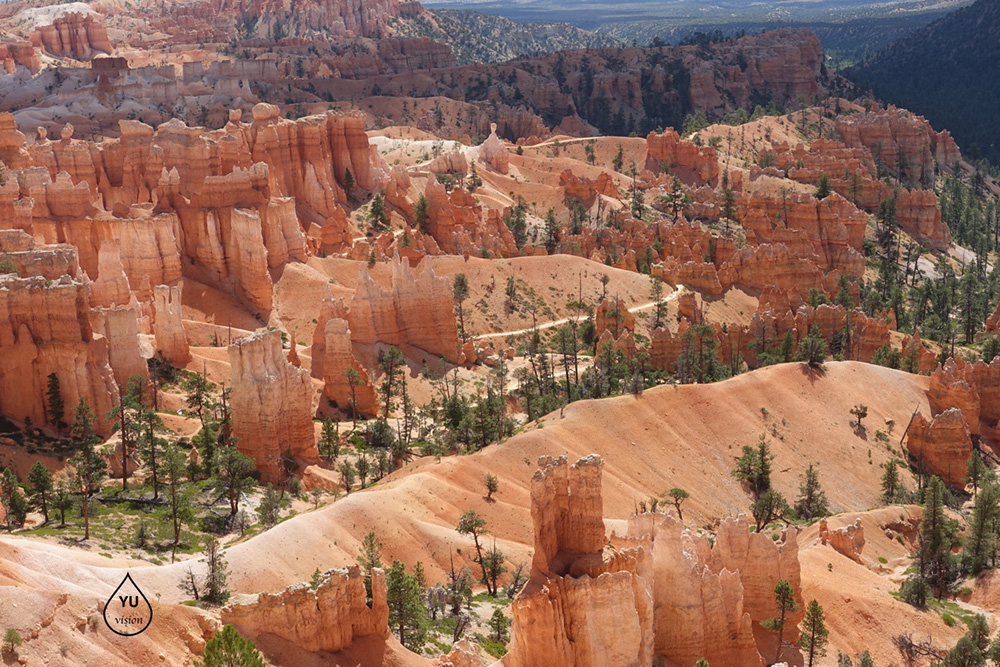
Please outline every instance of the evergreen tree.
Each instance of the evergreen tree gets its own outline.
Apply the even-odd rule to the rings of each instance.
[[[488,625],[493,632],[493,640],[499,643],[506,643],[508,639],[508,629],[510,625],[510,621],[500,607],[496,607],[491,617],[488,622]]]
[[[71,436],[75,454],[69,461],[75,466],[75,484],[81,495],[85,531],[84,540],[89,539],[89,500],[100,488],[107,474],[105,461],[96,451],[96,445],[102,441],[95,431],[96,416],[82,397],[74,410],[74,419],[71,429]]]
[[[955,523],[947,518],[944,512],[944,497],[946,489],[942,480],[934,475],[924,486],[924,508],[920,528],[920,542],[918,554],[919,575],[939,597],[943,594],[953,577],[954,573],[951,566],[951,554],[956,528]]]
[[[29,509],[29,503],[20,490],[17,477],[10,468],[6,468],[0,476],[0,504],[2,504],[6,514],[6,524],[8,531],[24,525]]]
[[[825,655],[829,632],[825,625],[823,609],[815,598],[807,606],[804,618],[802,622],[802,633],[800,637],[799,644],[805,654],[807,667],[813,667],[814,659]]]
[[[345,172],[343,183],[344,189],[349,200],[354,190],[355,184],[355,180],[351,171],[348,167]]]
[[[818,324],[814,323],[805,339],[800,343],[798,353],[799,360],[805,362],[812,367],[819,367],[825,359],[827,355],[827,345],[818,326]]]
[[[420,231],[425,234],[430,234],[430,219],[428,202],[425,195],[421,194],[415,205],[415,224]]]
[[[970,458],[967,464],[967,479],[973,486],[974,494],[978,493],[979,487],[986,482],[991,480],[996,477],[993,472],[986,464],[978,447],[974,447]]]
[[[545,246],[548,254],[554,254],[558,246],[560,238],[559,231],[559,225],[556,219],[554,209],[550,208],[547,213],[545,221],[545,227],[546,239]]]
[[[473,539],[476,552],[475,562],[479,563],[482,570],[482,581],[486,585],[488,577],[483,557],[482,548],[480,542],[480,537],[488,532],[485,519],[475,511],[469,510],[462,515],[456,529],[458,533],[471,535]]]
[[[256,509],[256,512],[261,523],[267,528],[273,527],[277,522],[280,516],[281,498],[281,494],[274,488],[272,484],[268,484],[265,489],[262,497]]]
[[[56,426],[60,430],[64,429],[66,425],[64,421],[65,413],[65,405],[62,397],[59,378],[54,371],[47,376],[47,390],[46,392],[49,423]]]
[[[59,483],[55,490],[52,501],[52,507],[60,513],[60,522],[59,527],[63,527],[66,525],[65,518],[65,511],[73,507],[74,502],[70,486],[64,481]]]
[[[212,485],[217,491],[225,493],[230,505],[230,516],[234,517],[239,509],[239,502],[242,494],[252,488],[256,484],[252,476],[256,469],[253,460],[234,447],[226,446],[219,452],[217,473],[213,480]]]
[[[205,644],[205,648],[202,654],[203,662],[195,662],[196,667],[266,667],[266,664],[253,642],[242,637],[233,626],[227,624],[209,640]]]
[[[882,465],[884,471],[881,480],[882,501],[886,504],[892,504],[897,502],[903,490],[899,476],[898,467],[901,462],[895,459],[891,459]]]
[[[418,653],[426,642],[426,613],[423,601],[423,592],[416,577],[405,572],[405,564],[395,559],[392,565],[386,572],[387,598],[389,610],[389,624],[402,645]]]
[[[215,604],[224,604],[230,596],[227,586],[228,576],[228,564],[222,553],[222,548],[218,540],[212,536],[207,544],[204,552],[207,569],[206,577],[204,583],[205,592],[203,599]]]
[[[798,607],[794,594],[794,590],[787,580],[781,580],[776,583],[774,590],[776,611],[778,615],[761,623],[764,628],[777,633],[777,648],[774,663],[779,663],[783,647],[783,639],[787,615],[794,612]]]
[[[990,565],[997,549],[997,535],[995,527],[1000,519],[1000,487],[994,484],[987,484],[976,496],[972,516],[966,536],[963,554],[965,569],[975,575]]]
[[[463,307],[464,301],[468,298],[470,290],[468,280],[465,273],[458,273],[453,277],[452,292],[453,298],[455,305],[455,310],[459,318],[459,331],[462,338],[465,339],[466,335],[464,327],[464,311]]]
[[[813,519],[824,516],[829,515],[828,502],[826,496],[820,485],[818,472],[815,468],[814,464],[810,463],[803,476],[800,488],[800,494],[795,506],[796,512],[800,518]]]
[[[686,499],[688,499],[690,494],[684,489],[675,487],[670,489],[668,492],[668,496],[672,499],[674,505],[678,513],[678,519],[683,521],[683,518],[681,506]]]
[[[185,461],[183,453],[176,448],[170,447],[163,453],[162,470],[168,504],[168,513],[173,529],[173,539],[172,546],[175,555],[176,548],[180,543],[181,530],[184,522],[191,520],[192,514],[189,504],[189,494],[184,492],[182,484],[182,478],[185,473]]]
[[[377,231],[387,229],[389,225],[389,220],[385,205],[383,194],[379,192],[372,198],[368,214],[368,218],[371,229]]]
[[[824,172],[819,178],[815,194],[816,199],[821,200],[829,196],[832,192],[829,176]]]
[[[750,509],[755,521],[756,529],[757,533],[773,521],[783,517],[787,512],[789,508],[787,502],[782,494],[773,489],[768,489],[759,496],[751,505]]]
[[[362,542],[362,546],[358,558],[358,564],[364,575],[364,581],[369,602],[370,603],[372,596],[371,584],[372,578],[372,571],[375,569],[381,569],[384,567],[381,560],[382,554],[382,547],[381,543],[374,532],[369,532],[365,536]]]
[[[44,523],[48,523],[49,519],[48,510],[49,501],[54,487],[53,477],[51,473],[45,465],[37,460],[32,466],[28,475],[28,482],[31,489],[30,496],[33,504],[42,511],[44,518]]]
[[[205,375],[195,372],[186,377],[181,384],[181,388],[188,394],[185,400],[186,405],[189,409],[193,410],[198,417],[202,427],[204,429],[206,425],[206,417],[211,405],[211,392],[214,385],[209,381]]]

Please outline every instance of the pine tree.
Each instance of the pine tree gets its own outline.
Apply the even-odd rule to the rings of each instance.
[[[217,473],[212,483],[213,488],[225,494],[229,500],[231,517],[235,516],[239,509],[239,502],[242,494],[252,488],[256,484],[252,476],[255,470],[254,461],[234,447],[226,446],[219,452]]]
[[[173,539],[172,546],[175,553],[180,541],[181,529],[184,522],[190,520],[192,513],[188,504],[189,494],[185,494],[182,484],[182,478],[185,473],[185,461],[183,453],[175,448],[168,448],[164,454],[162,464],[162,471],[165,484],[168,506],[168,512],[173,530]]]
[[[681,488],[674,487],[668,491],[668,495],[672,500],[675,507],[678,513],[678,519],[683,521],[682,511],[681,507],[684,501],[689,498],[690,494],[685,490]]]
[[[794,594],[794,590],[787,580],[779,580],[776,584],[774,590],[776,610],[778,615],[761,623],[764,628],[777,633],[777,648],[774,663],[779,663],[783,647],[783,640],[786,618],[789,613],[793,613],[798,607]]]
[[[394,559],[392,566],[386,571],[387,601],[389,609],[389,625],[403,645],[412,651],[419,652],[426,641],[426,613],[423,601],[423,592],[415,576],[406,573],[404,563]]]
[[[926,483],[924,490],[924,508],[920,528],[920,544],[918,553],[919,575],[939,597],[943,593],[952,577],[951,564],[951,552],[955,531],[954,523],[946,518],[944,511],[944,503],[945,485],[941,479],[935,476]]]
[[[812,519],[829,515],[828,502],[825,493],[822,489],[819,480],[819,475],[815,468],[814,464],[810,463],[804,474],[800,488],[800,494],[795,506],[798,516],[805,519]]]
[[[214,385],[208,381],[205,375],[195,372],[186,377],[180,386],[188,395],[184,402],[188,408],[193,410],[198,417],[202,427],[205,428],[206,424],[206,415],[210,408],[211,404],[211,391]]]
[[[53,509],[60,513],[60,527],[66,526],[65,517],[65,511],[73,507],[74,503],[71,489],[66,481],[61,481],[56,489],[53,496],[52,505]]]
[[[884,471],[881,480],[882,501],[886,504],[893,504],[898,500],[902,491],[902,487],[900,482],[898,468],[900,462],[894,458],[882,464]]]
[[[992,480],[995,476],[986,464],[978,447],[974,447],[970,458],[967,464],[967,479],[973,486],[974,494],[978,494],[979,488],[986,482]]]
[[[547,213],[545,221],[545,227],[546,239],[545,246],[548,254],[554,254],[558,246],[560,238],[558,221],[556,220],[554,208],[550,208]]]
[[[459,317],[459,331],[462,338],[466,337],[464,326],[464,311],[463,307],[464,301],[468,298],[470,290],[468,280],[465,273],[458,273],[453,277],[452,294],[455,305],[455,310]]]
[[[22,494],[18,485],[18,480],[11,468],[6,468],[0,476],[0,502],[3,506],[6,514],[6,524],[8,531],[24,525],[29,509],[29,503]]]
[[[815,194],[816,199],[821,200],[825,198],[831,194],[832,190],[829,177],[825,172],[819,178]]]
[[[266,664],[253,642],[242,637],[233,626],[227,624],[217,633],[205,643],[205,648],[202,654],[203,662],[195,662],[196,667],[265,667]]]
[[[482,567],[482,582],[487,585],[487,573],[483,558],[483,554],[480,542],[480,537],[488,532],[485,519],[473,510],[469,510],[462,515],[456,529],[458,533],[471,535],[473,539],[477,555],[475,561]]]
[[[800,637],[799,644],[805,654],[807,667],[813,667],[814,659],[826,655],[826,646],[828,642],[829,630],[825,627],[824,614],[821,606],[815,598],[807,606],[801,629],[802,633]]]
[[[228,576],[228,565],[222,553],[222,548],[218,540],[212,536],[207,544],[204,552],[207,570],[204,586],[205,590],[204,599],[215,604],[224,604],[230,596],[227,586]]]
[[[51,473],[45,465],[37,460],[32,466],[28,475],[28,482],[31,489],[30,496],[33,504],[42,511],[44,518],[44,523],[48,523],[49,519],[48,510],[49,500],[54,487],[53,477]]]
[[[64,429],[66,425],[64,421],[65,413],[65,405],[62,397],[59,378],[57,374],[54,372],[49,374],[47,381],[47,392],[46,390],[49,423],[56,426],[60,430]]]
[[[362,542],[362,546],[358,558],[358,564],[364,575],[364,581],[369,602],[372,600],[372,571],[375,569],[381,569],[384,567],[381,560],[382,554],[382,547],[381,543],[374,532],[369,532],[365,536]]]
[[[107,474],[105,461],[96,451],[95,447],[101,440],[95,431],[96,416],[82,397],[74,410],[74,421],[71,427],[71,437],[76,454],[69,460],[75,467],[75,484],[81,495],[85,531],[84,540],[89,539],[89,500],[100,488]]]
[[[994,484],[987,484],[976,497],[972,516],[966,537],[963,553],[963,558],[966,570],[975,575],[988,567],[997,549],[997,535],[994,528],[1000,517],[1000,487]]]
[[[798,354],[799,360],[805,362],[812,367],[819,367],[825,359],[827,355],[827,345],[818,326],[818,324],[814,323],[809,333],[799,346]]]
[[[425,234],[430,234],[430,226],[429,206],[425,195],[421,194],[415,205],[415,224],[420,231]]]
[[[488,622],[488,625],[493,632],[493,639],[499,643],[506,643],[508,639],[508,629],[510,625],[510,621],[500,607],[496,607],[491,617]]]
[[[343,182],[344,190],[349,200],[354,190],[355,180],[349,168],[345,169],[345,173]]]

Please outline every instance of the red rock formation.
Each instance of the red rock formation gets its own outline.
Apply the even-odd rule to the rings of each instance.
[[[153,314],[153,330],[155,337],[157,352],[172,365],[183,366],[192,359],[182,319],[181,300],[181,286],[157,285],[154,289]]]
[[[406,260],[395,257],[392,261],[392,291],[385,290],[375,283],[364,265],[360,269],[359,283],[351,300],[347,317],[354,342],[372,344],[380,342],[400,346],[411,346],[424,353],[445,358],[453,363],[458,363],[460,349],[450,281],[435,276],[432,267],[425,261],[415,273]]]
[[[680,521],[670,515],[651,513],[629,518],[628,535],[649,545],[652,555],[655,646],[656,655],[664,656],[671,664],[688,665],[704,657],[711,664],[732,665],[736,667],[759,667],[764,664],[754,640],[751,614],[747,611],[743,579],[758,579],[764,586],[780,573],[781,554],[786,553],[785,560],[798,557],[793,543],[788,543],[779,550],[771,541],[772,549],[768,550],[761,540],[754,549],[761,548],[760,555],[770,557],[771,562],[755,562],[762,570],[753,573],[720,567],[706,539],[686,531]],[[738,530],[747,530],[746,524],[733,522]]]
[[[139,321],[140,309],[138,303],[134,301],[129,305],[91,308],[91,321],[95,333],[104,337],[108,344],[108,360],[119,388],[127,387],[129,379],[136,375],[148,377],[148,366],[139,349],[139,336],[140,330]]]
[[[366,417],[373,417],[378,414],[378,401],[374,385],[366,370],[353,355],[351,335],[347,320],[338,318],[329,318],[323,327],[325,345],[322,369],[324,384],[322,397],[349,414],[353,413]],[[353,369],[357,374],[353,391],[347,375],[348,369]]]
[[[70,11],[52,19],[52,24],[36,26],[31,36],[32,43],[43,50],[46,54],[59,57],[70,57],[80,60],[89,59],[97,52],[109,54],[113,51],[106,29],[99,16],[95,13],[86,14]]]
[[[773,588],[778,579],[788,580],[795,588],[801,606],[797,539],[793,529],[779,545],[766,534],[751,534],[745,519],[722,521],[713,546],[707,536],[690,534],[674,517],[656,513],[633,516],[628,521],[626,535],[605,538],[601,507],[601,458],[591,454],[569,467],[565,458],[542,457],[530,484],[535,545],[531,579],[512,604],[513,621],[509,651],[502,661],[507,667],[545,664],[554,667],[613,665],[649,666],[665,659],[668,664],[686,665],[705,657],[712,663],[740,667],[761,667],[764,663],[754,639],[754,624],[773,616]],[[789,620],[795,625],[801,617],[800,611]]]
[[[700,147],[690,142],[682,141],[675,130],[669,128],[661,134],[651,133],[646,137],[647,147],[646,169],[655,173],[665,168],[670,174],[677,175],[682,181],[690,185],[717,184],[720,172],[718,159],[715,149],[710,147]]]
[[[271,37],[275,23],[281,22],[290,37],[299,37],[313,34],[343,38],[366,37],[375,38],[383,36],[391,20],[401,14],[400,2],[395,0],[311,0],[308,6],[293,8],[277,0],[254,0],[247,4],[230,0],[218,0],[213,4],[219,13],[233,15],[241,11],[256,19],[254,30],[260,37]]]
[[[860,518],[851,524],[832,530],[828,526],[828,520],[824,518],[820,522],[819,533],[822,544],[828,544],[840,553],[857,562],[861,563],[861,555],[865,542],[863,525]]]
[[[312,406],[313,388],[307,371],[291,366],[282,353],[281,333],[276,330],[268,330],[234,341],[229,348],[229,357],[232,371],[232,388],[231,399],[234,433],[238,437],[237,448],[252,458],[260,471],[262,482],[276,482],[282,480],[284,473],[282,458],[289,456],[309,460],[318,459],[312,423]]]
[[[631,665],[651,667],[653,658],[652,603],[644,576],[648,576],[648,553],[640,549],[624,548],[607,557],[603,556],[606,541],[602,515],[601,478],[602,460],[594,454],[569,466],[565,458],[542,457],[531,483],[532,516],[535,532],[535,552],[532,563],[532,577],[512,605],[513,620],[509,649],[502,663],[508,667],[525,667],[542,664],[558,667],[596,667],[604,665]]]
[[[90,321],[89,284],[66,276],[52,283],[41,277],[21,278],[8,274],[0,277],[0,412],[19,421],[29,416],[35,424],[46,424],[46,382],[49,374],[57,373],[65,406],[75,406],[83,398],[97,416],[100,431],[107,433],[106,415],[116,401],[118,390],[109,362],[108,340],[101,336],[95,336]]]
[[[461,188],[457,188],[448,193],[445,187],[434,179],[428,179],[425,191],[428,207],[429,218],[428,225],[430,234],[443,252],[451,254],[486,250],[497,256],[513,256],[517,254],[517,247],[513,236],[494,208],[485,217],[483,208],[472,194]]]
[[[787,145],[774,144],[773,152],[780,168],[786,170],[789,177],[798,181],[815,185],[825,174],[834,190],[857,205],[874,212],[885,199],[896,197],[896,221],[905,231],[937,249],[944,249],[951,243],[950,231],[942,221],[936,195],[930,190],[894,188],[878,179],[875,165],[876,159],[871,150],[860,141],[849,147],[842,143],[826,140],[816,140],[807,148],[801,144],[790,150]],[[847,119],[852,116],[840,116]]]
[[[910,454],[930,473],[939,476],[950,486],[964,490],[965,484],[967,463],[973,453],[969,427],[961,411],[957,408],[950,408],[934,417],[930,422],[921,414],[916,414],[906,432],[906,447]]]
[[[987,319],[985,324],[987,332],[994,332],[1000,330],[1000,301],[997,305],[992,314]]]
[[[306,651],[335,653],[349,647],[353,641],[366,637],[389,638],[387,592],[384,572],[379,568],[372,572],[372,605],[367,605],[364,578],[357,565],[345,570],[331,570],[321,575],[318,584],[315,588],[307,584],[297,584],[279,593],[273,594],[265,593],[236,595],[221,611],[221,623],[233,625],[244,637],[254,640],[264,634],[276,636]]]
[[[0,250],[3,258],[11,260],[19,277],[41,277],[51,280],[56,280],[62,276],[78,277],[79,267],[76,249],[69,244],[51,245],[38,245],[32,237],[20,230],[0,230]]]
[[[619,195],[618,188],[610,174],[603,172],[594,180],[584,177],[578,177],[571,169],[565,169],[560,176],[560,186],[564,188],[566,203],[578,202],[589,208],[596,199],[597,195],[602,195],[616,199]]]
[[[960,360],[948,359],[943,367],[939,366],[932,374],[927,392],[932,418],[954,407],[960,410],[971,434],[978,435],[980,431],[980,397],[976,387],[966,379],[967,365]]]
[[[935,167],[951,168],[960,158],[960,151],[948,131],[935,132],[927,120],[908,111],[890,107],[884,110],[838,116],[835,120],[836,130],[848,146],[865,147],[895,175],[901,178],[909,178],[919,183],[932,184]]]
[[[480,161],[487,165],[494,171],[501,174],[507,174],[509,169],[509,154],[506,147],[496,134],[497,125],[493,122],[490,134],[478,149],[478,156]]]
[[[619,298],[613,299],[604,299],[598,306],[595,312],[595,335],[599,337],[603,335],[605,331],[609,331],[614,338],[619,337],[625,331],[631,332],[635,330],[635,317],[629,310],[623,299]]]

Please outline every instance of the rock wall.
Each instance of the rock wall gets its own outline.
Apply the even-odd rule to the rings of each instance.
[[[138,303],[134,301],[129,305],[91,308],[91,319],[94,332],[104,337],[108,344],[108,357],[116,382],[120,388],[127,387],[129,378],[137,375],[148,377],[148,366],[139,349],[139,340],[140,326],[139,322],[140,310]]]
[[[89,283],[65,276],[53,283],[41,277],[19,278],[9,274],[0,276],[0,412],[19,421],[29,416],[34,424],[47,424],[45,391],[48,375],[54,372],[58,376],[64,403],[70,411],[81,399],[87,402],[97,417],[101,433],[108,433],[106,415],[117,400],[118,389],[109,361],[108,339],[96,336],[91,325]]]
[[[364,578],[357,565],[344,570],[330,570],[322,575],[314,591],[308,583],[297,584],[279,593],[273,594],[266,593],[236,595],[221,611],[221,623],[233,625],[244,637],[255,640],[264,635],[273,635],[285,640],[306,651],[335,653],[349,647],[354,640],[372,636],[384,639],[389,638],[387,592],[384,572],[378,568],[372,572],[372,606],[367,605]]]
[[[383,289],[372,279],[365,265],[361,265],[358,285],[351,300],[347,318],[354,342],[366,344],[385,343],[400,346],[410,346],[430,355],[442,357],[453,363],[458,363],[460,346],[449,279],[436,277],[431,266],[425,261],[415,272],[408,262],[396,256],[392,260],[392,286],[390,290]]]
[[[848,146],[864,146],[897,177],[911,179],[919,183],[932,184],[935,170],[939,168],[950,168],[961,158],[958,146],[947,131],[935,132],[927,120],[910,112],[890,106],[886,109],[863,113],[838,116],[835,121],[836,130]]]
[[[650,133],[646,138],[647,148],[646,169],[655,173],[664,170],[679,177],[683,181],[691,185],[709,184],[714,186],[718,184],[720,169],[717,153],[713,147],[700,147],[691,142],[681,140],[677,132],[671,128],[667,128],[662,134]]]
[[[531,511],[536,536],[531,579],[512,604],[511,640],[503,664],[509,667],[524,667],[543,664],[555,667],[617,665],[629,667],[650,667],[653,663],[652,599],[649,590],[649,557],[643,549],[624,548],[609,556],[604,555],[605,536],[602,515],[601,481],[602,459],[592,454],[570,466],[565,458],[542,457],[531,481]]]
[[[624,535],[605,537],[601,509],[601,458],[591,454],[570,467],[565,458],[542,457],[531,483],[532,518],[535,532],[535,549],[530,580],[512,604],[511,642],[501,664],[512,667],[544,664],[553,667],[612,665],[647,666],[666,659],[666,664],[689,665],[704,657],[711,663],[736,667],[764,667],[754,632],[767,636],[758,623],[774,615],[773,588],[779,579],[789,580],[802,604],[796,533],[788,530],[778,544],[766,534],[751,534],[745,517],[724,520],[718,527],[713,546],[706,535],[691,533],[672,515],[649,513],[631,517]],[[788,620],[796,625],[801,618],[801,609]]]
[[[680,521],[670,515],[652,513],[632,517],[629,522],[628,536],[645,541],[650,545],[653,566],[655,650],[672,664],[691,665],[703,657],[711,664],[732,665],[736,667],[759,667],[764,664],[754,640],[752,616],[746,608],[744,586],[740,571],[710,567],[705,557],[708,545],[685,529]],[[761,581],[769,581],[774,572],[762,572]],[[746,524],[737,527],[746,530]]]
[[[355,358],[352,351],[351,332],[347,320],[338,318],[332,318],[327,320],[324,326],[325,353],[323,364],[323,375],[324,385],[322,397],[339,408],[366,417],[373,417],[378,414],[378,401],[374,385],[367,371]],[[347,377],[347,369],[353,369],[358,375],[353,393]]]
[[[307,460],[318,459],[312,420],[313,387],[308,372],[289,363],[282,352],[281,332],[267,329],[232,343],[229,348],[232,382],[231,401],[234,433],[238,437],[237,448],[253,459],[261,473],[261,481],[276,482],[283,479],[282,456],[290,456]]]
[[[109,54],[113,51],[106,29],[99,15],[93,12],[86,14],[73,11],[64,13],[52,19],[52,24],[37,26],[31,36],[32,45],[40,48],[48,55],[59,57],[68,57],[80,60],[89,59],[98,52]]]
[[[278,107],[259,103],[253,110],[253,123],[245,123],[237,110],[223,129],[208,131],[172,119],[155,129],[137,121],[120,121],[121,138],[95,143],[74,139],[72,126],[66,126],[58,139],[49,139],[45,131],[28,147],[9,114],[0,114],[0,157],[10,170],[8,184],[0,189],[0,226],[28,230],[50,243],[68,242],[78,247],[81,264],[91,278],[104,283],[99,260],[102,247],[117,241],[122,267],[134,291],[148,277],[151,284],[174,284],[183,274],[232,294],[255,310],[266,313],[273,306],[269,269],[307,258],[305,228],[315,227],[323,238],[351,239],[350,224],[343,212],[348,171],[358,191],[370,191],[382,185],[387,171],[368,141],[362,116],[331,113],[294,120],[281,119]],[[111,305],[99,287],[97,293],[100,305]],[[117,292],[109,297],[121,306]]]
[[[192,359],[182,319],[181,294],[182,286],[157,285],[154,289],[153,312],[153,330],[155,337],[157,353],[170,363],[177,366],[183,366]]]
[[[966,480],[966,466],[972,454],[972,444],[969,428],[961,410],[957,408],[950,408],[939,414],[929,421],[921,414],[917,413],[912,420],[906,432],[906,446],[909,453],[923,467],[932,474],[940,476],[945,483],[954,488],[964,489]]]

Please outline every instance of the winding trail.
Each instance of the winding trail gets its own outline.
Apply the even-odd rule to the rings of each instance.
[[[484,340],[494,338],[527,334],[531,332],[535,329],[542,330],[562,325],[570,322],[574,320],[581,321],[586,318],[580,317],[576,318],[570,317],[557,320],[551,321],[532,327],[517,330],[483,334],[472,337],[472,340]],[[652,301],[628,308],[628,312],[633,314],[645,310],[652,308],[656,305],[656,301]],[[678,287],[662,300],[666,303],[675,300],[685,289],[685,285],[678,285]]]

